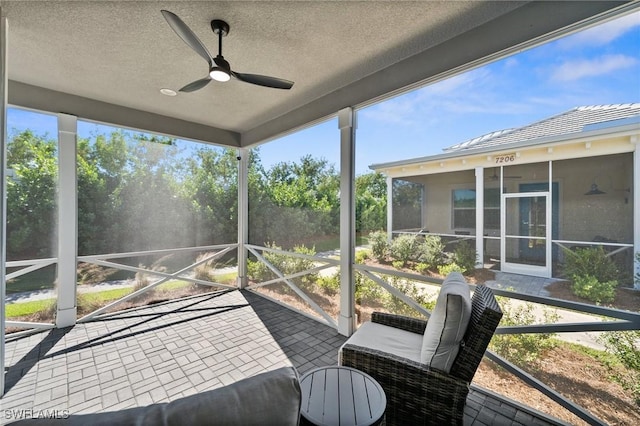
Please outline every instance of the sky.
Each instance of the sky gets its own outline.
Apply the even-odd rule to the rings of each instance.
[[[357,111],[356,152],[356,175],[370,172],[369,165],[438,154],[446,147],[498,130],[520,127],[580,106],[640,102],[640,11],[525,51]],[[306,154],[325,159],[339,168],[339,135],[337,119],[333,119],[259,146],[262,162],[267,168],[280,161],[296,161]],[[30,128],[38,134],[47,133],[54,138],[56,132],[56,117],[9,109],[7,122],[9,130]],[[80,122],[78,134],[83,137],[112,130],[106,126]]]

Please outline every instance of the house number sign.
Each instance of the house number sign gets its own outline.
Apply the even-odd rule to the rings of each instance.
[[[514,153],[511,153],[507,154],[499,155],[495,156],[495,163],[498,164],[512,163],[515,162],[516,158],[516,154]]]

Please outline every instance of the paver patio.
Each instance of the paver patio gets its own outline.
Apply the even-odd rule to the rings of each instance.
[[[65,414],[110,411],[172,400],[206,390],[223,386],[256,374],[283,366],[294,365],[301,375],[314,367],[336,364],[338,347],[346,340],[333,329],[307,317],[247,291],[222,291],[124,311],[66,329],[56,329],[7,342],[6,393],[0,402],[0,421],[4,424],[20,416],[36,415],[43,410]],[[465,412],[465,425],[512,425],[525,424],[546,425],[559,423],[490,394],[472,388]]]

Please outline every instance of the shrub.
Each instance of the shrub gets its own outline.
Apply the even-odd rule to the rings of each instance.
[[[384,261],[387,256],[389,252],[390,247],[387,234],[385,231],[376,231],[369,234],[368,239],[374,258],[379,261]]]
[[[573,250],[565,249],[565,257],[564,272],[567,277],[572,277],[577,276],[584,277],[588,275],[594,277],[600,282],[605,282],[617,280],[618,276],[618,270],[616,265],[610,257],[607,257],[606,253],[602,247],[596,247],[580,248]]]
[[[467,271],[461,267],[454,262],[451,263],[442,265],[438,265],[437,268],[439,274],[446,277],[448,275],[452,272],[455,271],[459,272],[464,273]]]
[[[317,279],[316,284],[322,289],[324,293],[330,296],[333,296],[339,293],[340,289],[340,276],[338,272],[330,276],[321,276]]]
[[[429,269],[429,265],[426,263],[424,263],[420,262],[415,265],[415,270],[421,274],[425,274],[428,270]]]
[[[640,406],[640,330],[635,330],[631,331],[620,331],[607,333],[601,336],[601,342],[603,342],[608,352],[613,353],[620,362],[626,369],[624,372],[619,369],[612,369],[613,373],[613,378],[622,385],[624,389],[631,392],[635,401],[636,405]]]
[[[273,266],[285,276],[313,268],[315,266],[313,260],[295,257],[286,254],[270,252],[265,251],[262,256]],[[248,275],[257,281],[266,281],[275,278],[275,274],[262,261],[250,261],[248,264]],[[292,280],[298,285],[304,287],[311,285],[317,280],[318,273],[312,273]],[[302,246],[295,246],[292,252],[309,255],[315,255],[315,249]],[[274,244],[266,244],[268,248],[280,250],[280,248]]]
[[[444,244],[439,236],[431,235],[426,235],[421,243],[417,248],[417,260],[422,263],[428,265],[428,268],[434,268],[443,262],[444,258]]]
[[[275,277],[275,274],[262,262],[258,260],[254,261],[248,258],[247,263],[247,275],[253,280],[259,282],[267,281]]]
[[[194,278],[205,281],[215,281],[215,277],[213,273],[213,267],[216,261],[214,257],[212,259],[200,264],[194,268]],[[215,253],[211,252],[208,252],[197,255],[196,262],[199,262],[208,257],[212,256]]]
[[[77,310],[80,315],[92,312],[100,308],[102,305],[97,299],[90,297],[90,295],[86,293],[79,293],[76,300],[77,306]]]
[[[355,297],[356,303],[362,305],[371,302],[379,302],[384,296],[384,291],[382,287],[367,277],[359,273],[355,273]]]
[[[403,234],[394,239],[391,244],[390,250],[390,254],[393,259],[402,262],[402,266],[406,265],[407,262],[414,259],[416,256],[417,239],[416,235]]]
[[[393,267],[397,269],[400,269],[404,267],[406,263],[400,260],[396,260],[392,262]]]
[[[612,281],[600,282],[597,278],[590,275],[582,276],[575,275],[573,278],[573,283],[571,287],[574,294],[578,296],[583,297],[597,303],[608,302],[612,302],[615,297],[615,292],[618,282],[614,280]]]
[[[368,250],[357,250],[355,254],[355,263],[362,264],[364,264],[367,259],[369,259],[370,253],[372,253]]]
[[[422,291],[412,282],[396,277],[390,277],[390,284],[430,311],[435,307],[435,300],[433,296]],[[399,298],[390,293],[388,293],[384,301],[384,306],[390,313],[414,317],[422,317],[423,315],[412,307]]]
[[[453,259],[454,263],[458,265],[465,271],[473,271],[475,268],[477,257],[477,252],[468,241],[464,240],[459,242],[455,248],[453,255]]]
[[[495,334],[488,347],[508,360],[522,367],[529,366],[535,367],[541,355],[547,350],[556,346],[556,340],[551,338],[556,334],[550,333],[525,333],[520,334]],[[534,313],[534,305],[527,303],[513,307],[510,300],[502,297],[497,298],[503,312],[503,316],[500,325],[505,326],[524,326],[531,325],[536,323],[536,317]],[[555,310],[550,310],[545,308],[543,312],[544,323],[553,323],[557,321],[559,317]]]

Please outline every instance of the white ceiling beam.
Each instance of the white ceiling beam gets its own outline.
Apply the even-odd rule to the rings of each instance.
[[[63,113],[73,115],[79,118],[146,132],[151,132],[187,140],[193,140],[227,146],[240,147],[240,134],[235,132],[148,112],[108,103],[10,80],[8,86],[8,104],[16,106],[54,113]]]

